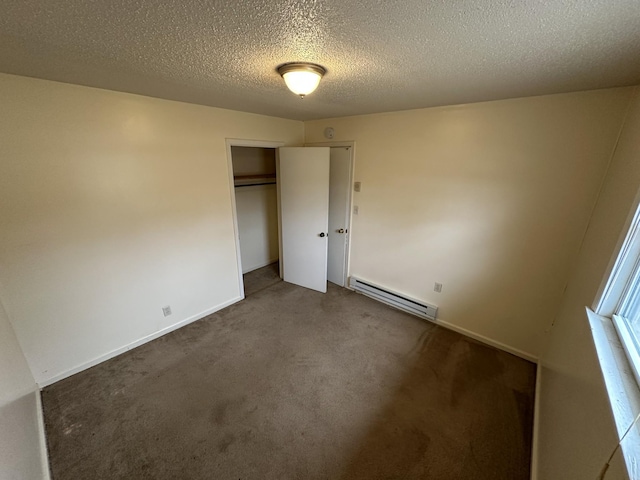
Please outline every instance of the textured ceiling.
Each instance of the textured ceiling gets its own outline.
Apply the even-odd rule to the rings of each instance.
[[[0,5],[0,71],[151,96],[296,119],[310,119],[388,111],[635,84],[640,84],[640,0],[385,0],[253,0],[237,1],[191,0],[1,0]],[[292,61],[310,61],[324,65],[329,71],[316,92],[302,100],[290,93],[274,69],[280,64]]]

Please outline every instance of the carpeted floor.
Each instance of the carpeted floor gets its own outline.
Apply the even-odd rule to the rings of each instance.
[[[244,280],[245,298],[252,295],[281,281],[279,274],[279,265],[277,262],[269,265],[263,268],[258,269],[244,275]]]
[[[535,365],[331,284],[325,295],[279,281],[273,267],[265,267],[246,280],[248,299],[165,336],[44,389],[43,400],[51,466],[54,480],[119,479],[368,479],[420,479],[529,480]]]

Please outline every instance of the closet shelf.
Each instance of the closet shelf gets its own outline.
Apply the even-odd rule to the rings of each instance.
[[[264,174],[242,175],[234,175],[234,186],[239,187],[248,186],[263,185],[276,184],[276,177],[275,173],[273,174]]]

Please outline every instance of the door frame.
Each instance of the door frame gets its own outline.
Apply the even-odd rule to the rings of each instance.
[[[232,146],[244,147],[267,148],[272,148],[276,149],[285,145],[285,142],[226,138],[227,163],[228,177],[229,184],[235,242],[238,274],[238,282],[239,292],[241,299],[245,299],[240,245],[235,190],[233,171]],[[279,245],[281,240],[279,239]]]
[[[347,245],[345,251],[345,275],[344,282],[345,288],[349,288],[348,280],[350,276],[351,240],[352,231],[353,203],[354,199],[353,194],[354,190],[353,189],[355,174],[355,159],[356,141],[330,141],[328,142],[319,142],[305,143],[304,147],[350,147],[350,155],[349,182],[350,186],[347,201],[347,224],[345,228],[347,229]]]

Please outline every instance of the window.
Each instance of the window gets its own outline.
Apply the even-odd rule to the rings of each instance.
[[[597,314],[611,318],[624,348],[636,379],[640,385],[640,208],[638,208],[631,220],[628,232],[624,239],[609,279],[601,296],[602,300],[595,308]]]
[[[610,276],[602,286],[592,311],[587,308],[587,314],[611,406],[618,434],[619,442],[616,449],[621,447],[629,478],[640,479],[640,208],[637,207],[632,217],[628,219],[626,235],[619,240],[618,255],[612,263]]]
[[[626,287],[612,319],[626,353],[636,379],[640,385],[640,267],[640,263],[637,263],[634,273]]]

